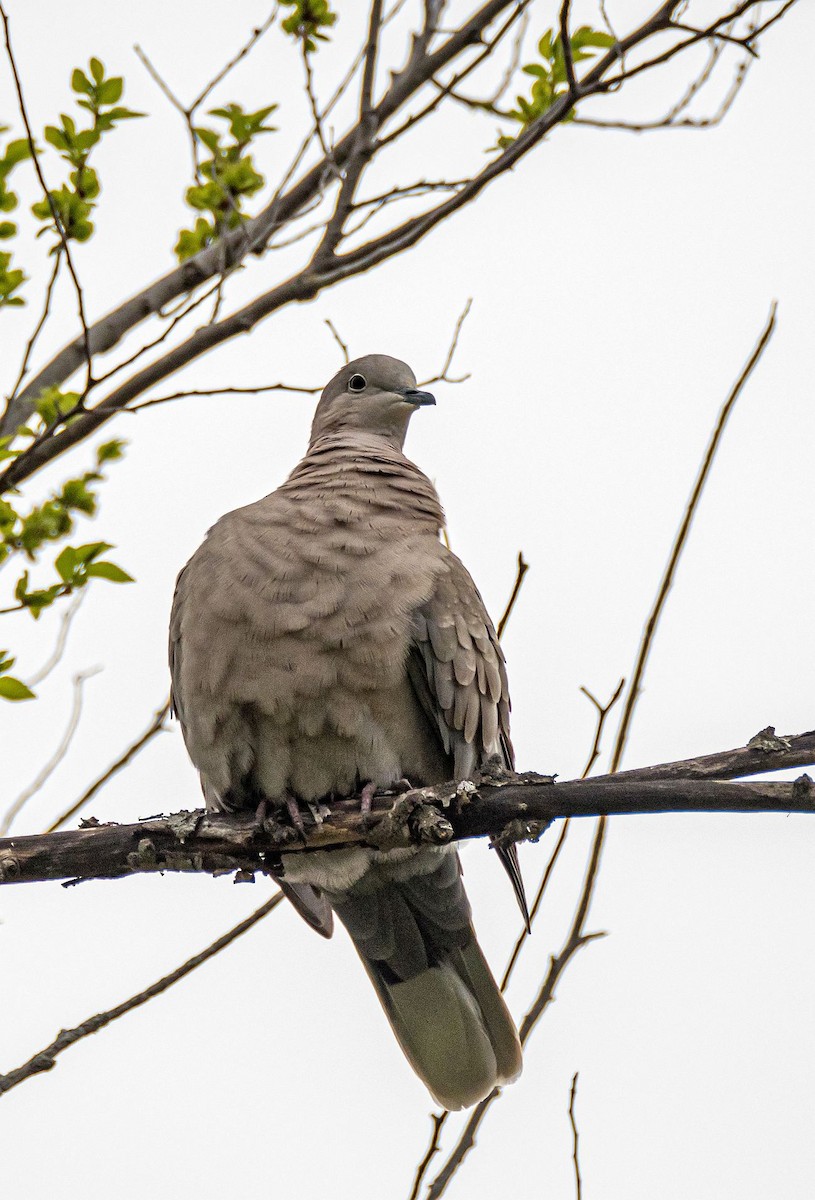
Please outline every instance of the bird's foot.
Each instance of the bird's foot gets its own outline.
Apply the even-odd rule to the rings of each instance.
[[[283,796],[283,800],[290,820],[293,826],[305,843],[306,837],[305,825],[303,821],[303,817],[296,799],[290,792],[286,791]]]
[[[370,781],[363,786],[360,795],[360,812],[366,825],[371,813],[373,799],[376,793],[376,784]]]

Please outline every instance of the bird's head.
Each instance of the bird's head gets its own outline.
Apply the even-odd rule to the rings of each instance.
[[[324,435],[350,430],[354,430],[383,437],[401,449],[410,417],[418,407],[435,404],[435,396],[417,388],[414,373],[404,362],[386,355],[373,354],[357,359],[347,364],[332,378],[323,391],[312,423],[311,444]]]

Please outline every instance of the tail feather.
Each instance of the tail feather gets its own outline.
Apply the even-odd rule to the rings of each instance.
[[[403,864],[380,862],[359,885],[342,894],[330,893],[331,904],[350,933],[404,1054],[437,1102],[454,1111],[475,1104],[498,1085],[511,1082],[521,1073],[521,1049],[515,1026],[476,939],[455,853],[415,862],[417,870],[409,876]]]

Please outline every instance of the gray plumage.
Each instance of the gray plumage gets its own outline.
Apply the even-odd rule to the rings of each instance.
[[[264,499],[223,516],[178,577],[169,638],[173,701],[209,806],[227,811],[357,794],[368,783],[384,788],[405,777],[414,785],[467,776],[496,752],[512,766],[507,682],[503,656],[480,596],[463,564],[438,540],[444,517],[432,483],[401,452],[409,418],[419,405],[434,403],[403,362],[373,354],[346,365],[326,386],[316,411],[308,452],[283,485]],[[405,1054],[439,1103],[453,1110],[471,1105],[521,1071],[521,1053],[516,1031],[474,935],[455,849],[420,848],[385,853],[360,848],[284,856],[284,888],[306,920],[330,937],[332,908],[349,931]]]

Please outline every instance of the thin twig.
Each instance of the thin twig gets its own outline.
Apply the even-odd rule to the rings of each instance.
[[[239,50],[212,78],[196,97],[189,108],[190,115],[198,108],[211,93],[217,85],[223,81],[232,71],[253,49],[257,43],[271,27],[278,12],[278,5],[275,4],[264,22],[253,29],[250,36]]]
[[[576,1200],[582,1200],[581,1177],[579,1163],[579,1138],[574,1109],[579,1072],[575,1072],[572,1080],[568,1112],[572,1131],[573,1145],[572,1155],[574,1167],[576,1191]]]
[[[62,1030],[54,1041],[19,1067],[0,1077],[0,1096],[31,1077],[51,1069],[55,1066],[57,1056],[70,1046],[105,1027],[113,1021],[158,996],[222,950],[275,909],[283,899],[283,893],[277,892],[262,906],[205,949],[189,959],[179,967],[147,988],[113,1008],[89,1018],[80,1025],[68,1030]]]
[[[738,64],[731,83],[718,108],[710,116],[692,117],[682,115],[711,78],[714,70],[725,50],[725,43],[714,41],[710,46],[708,60],[700,73],[688,86],[685,91],[662,118],[643,122],[607,120],[582,117],[575,117],[573,124],[588,127],[623,130],[637,133],[669,129],[703,130],[713,128],[722,122],[732,106],[745,81],[754,57],[748,54]],[[750,27],[754,32],[758,27],[754,18]]]
[[[280,382],[276,384],[241,387],[228,387],[209,389],[193,389],[174,393],[144,401],[123,411],[134,413],[153,406],[166,403],[180,399],[194,397],[205,397],[221,395],[255,395],[264,393],[280,391],[308,395],[314,395],[320,391],[321,387],[307,387]]]
[[[171,312],[156,314],[163,319],[169,319],[169,324],[162,332],[152,340],[145,343],[125,359],[115,365],[95,380],[96,385],[100,385],[131,365],[148,352],[164,342],[181,322],[210,297],[222,286],[220,277],[218,282],[203,292],[196,298],[188,302],[186,300]]]
[[[144,49],[137,43],[132,47],[135,53],[153,80],[157,85],[171,105],[186,119],[189,115],[189,111],[172,90],[152,62]]]
[[[350,356],[348,346],[343,340],[335,326],[331,320],[326,318],[323,322],[328,328],[340,350],[346,364],[350,361]]]
[[[732,388],[720,412],[695,482],[650,614],[646,623],[628,690],[614,748],[610,769],[613,774],[618,769],[625,749],[631,722],[640,692],[653,640],[685,545],[729,417],[737,400],[768,344],[775,329],[777,303],[773,301],[766,324],[753,351]]]
[[[409,1198],[409,1200],[417,1200],[421,1186],[433,1157],[441,1150],[440,1137],[441,1132],[450,1114],[449,1110],[442,1110],[430,1115],[432,1126],[431,1138],[426,1153],[417,1168]]]
[[[54,257],[54,263],[47,287],[42,311],[34,330],[26,345],[19,373],[8,398],[6,412],[16,398],[18,391],[27,372],[30,357],[40,334],[49,316],[53,292],[58,276],[62,259],[61,249]]]
[[[602,705],[596,698],[585,686],[581,686],[579,690],[584,694],[595,707],[598,717],[593,745],[583,771],[580,778],[586,779],[590,774],[592,769],[600,754],[600,744],[605,722],[611,710],[620,698],[625,684],[625,678],[621,678],[612,696],[606,705]]]
[[[529,564],[524,560],[522,552],[518,553],[516,576],[512,591],[503,614],[498,624],[497,631],[497,637],[500,640],[504,632],[520,592],[523,580],[529,568]]]
[[[308,36],[304,33],[301,42],[301,53],[305,75],[305,88],[310,108],[316,134],[322,152],[325,159],[330,162],[333,157],[324,133],[322,120],[315,92],[313,72],[310,59],[310,53],[307,46]]]
[[[587,779],[599,755],[602,737],[609,714],[620,697],[625,682],[622,678],[608,702],[604,706],[584,686],[580,689],[590,700],[596,711],[596,725],[592,746],[580,778]],[[566,818],[563,822],[558,840],[543,873],[530,913],[530,930],[538,912],[556,862],[570,829],[570,819]],[[501,983],[501,991],[505,991],[522,948],[529,934],[527,928],[522,928],[514,947]]]
[[[71,603],[61,615],[59,631],[53,651],[44,664],[33,674],[26,679],[26,685],[32,689],[42,683],[61,661],[65,650],[71,625],[88,592],[87,588],[80,588],[76,593]]]
[[[462,311],[457,320],[444,363],[439,373],[424,382],[428,385],[438,382],[444,382],[454,384],[465,382],[470,376],[469,372],[457,377],[453,377],[448,374],[457,349],[462,327],[471,309],[473,301],[472,297],[468,298]]]
[[[79,408],[93,383],[89,328],[86,319],[83,292],[71,255],[68,238],[59,216],[54,199],[44,177],[38,151],[29,119],[21,82],[10,40],[10,26],[9,19],[1,3],[0,14],[4,27],[5,43],[8,59],[14,82],[20,112],[32,157],[32,162],[44,195],[48,203],[74,285],[82,334],[87,371],[86,381],[83,394],[76,407]]]
[[[70,747],[81,717],[84,682],[101,671],[102,667],[96,667],[79,673],[73,678],[73,701],[68,723],[58,746],[31,783],[25,788],[11,804],[0,822],[0,837],[5,837],[14,821],[24,806],[44,785],[65,757]]]
[[[45,832],[52,833],[61,828],[87,805],[89,801],[123,768],[160,732],[167,728],[170,705],[169,699],[155,714],[147,729],[134,741],[130,744],[114,762],[107,767],[103,773],[94,780],[77,800],[48,826]]]
[[[189,106],[185,106],[175,94],[140,45],[135,45],[134,50],[151,77],[163,93],[169,102],[179,113],[184,121],[190,143],[193,169],[196,180],[200,181],[200,166],[198,156],[198,140],[195,132],[194,121],[196,111],[213,90],[250,52],[258,41],[271,26],[277,13],[277,5],[275,5],[266,20],[252,31],[251,35],[238,52],[216,74],[199,93]]]

